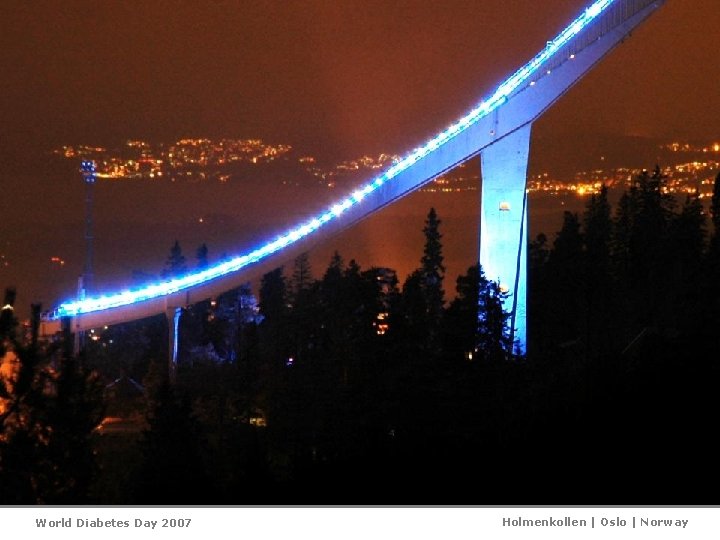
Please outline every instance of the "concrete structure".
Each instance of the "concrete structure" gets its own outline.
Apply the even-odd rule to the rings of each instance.
[[[507,302],[511,304],[511,338],[516,344],[517,353],[524,353],[526,348],[527,244],[528,217],[526,185],[531,126],[529,123],[481,152],[481,172],[482,176],[481,195],[480,240],[479,261],[487,279],[498,282],[501,290],[509,295]]]
[[[488,277],[501,283],[509,291],[508,307],[513,310],[514,334],[521,352],[525,349],[526,260],[527,210],[525,183],[531,126],[535,120],[636,27],[663,4],[665,0],[596,0],[588,7],[531,60],[498,86],[494,93],[463,117],[380,175],[319,215],[281,236],[229,261],[189,276],[131,291],[64,303],[44,318],[44,332],[49,333],[59,326],[59,318],[71,317],[74,332],[166,313],[171,324],[171,344],[176,343],[177,315],[179,308],[216,296],[262,275],[407,194],[468,159],[481,155],[483,175],[480,260]]]

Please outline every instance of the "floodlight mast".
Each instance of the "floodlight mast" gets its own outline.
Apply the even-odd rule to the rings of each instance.
[[[81,160],[80,171],[85,184],[85,245],[86,251],[83,272],[78,281],[77,299],[80,301],[84,300],[92,291],[94,276],[94,225],[93,221],[94,207],[94,188],[96,180],[96,163],[92,160]],[[84,342],[84,331],[79,330],[74,333],[74,349],[77,354]]]
[[[94,266],[93,262],[94,256],[94,226],[93,222],[94,202],[94,187],[96,180],[96,166],[94,161],[90,160],[82,160],[80,171],[86,186],[85,209],[85,239],[86,253],[83,273],[81,280],[79,295],[83,297],[87,296],[92,292],[94,277]]]

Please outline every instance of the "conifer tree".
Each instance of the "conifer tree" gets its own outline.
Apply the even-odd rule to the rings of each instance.
[[[655,328],[667,313],[666,304],[667,292],[670,285],[668,269],[672,262],[672,254],[669,248],[671,225],[674,219],[675,201],[667,191],[667,178],[657,165],[652,173],[645,170],[635,178],[631,187],[621,198],[615,223],[613,255],[617,271],[618,298],[622,300],[621,317],[625,319],[618,338],[626,344],[646,328]]]
[[[309,359],[310,353],[315,351],[317,335],[314,329],[318,316],[317,288],[312,279],[310,262],[308,254],[304,252],[294,260],[293,272],[290,282],[289,298],[291,307],[289,311],[288,332],[292,342],[292,348],[291,353],[295,361],[303,362]]]
[[[441,223],[434,208],[430,208],[423,230],[425,237],[425,242],[421,265],[422,284],[427,304],[427,310],[430,324],[436,328],[439,323],[444,305],[444,297],[443,282],[445,270],[443,263],[444,258],[442,252],[441,235],[438,229]]]
[[[612,227],[611,208],[609,203],[607,186],[603,186],[598,194],[593,194],[585,208],[583,223],[583,239],[585,244],[587,269],[593,275],[589,278],[593,281],[609,274],[610,252],[610,246],[612,234]]]
[[[196,251],[196,255],[197,265],[198,269],[203,269],[207,268],[209,264],[208,259],[208,246],[204,243],[198,247]]]
[[[304,252],[297,257],[294,261],[292,278],[290,283],[292,292],[295,299],[303,291],[307,290],[310,286],[312,282],[312,275],[308,252]]]
[[[479,276],[478,316],[476,350],[481,359],[497,362],[503,360],[508,359],[514,350],[514,344],[510,342],[509,322],[510,314],[503,309],[508,294],[501,290],[499,283],[487,280],[481,270]]]
[[[481,284],[481,271],[478,263],[468,268],[467,274],[458,276],[456,283],[456,296],[446,310],[443,321],[443,350],[448,357],[457,359],[465,355],[474,353],[477,346],[478,322],[478,312]]]
[[[148,416],[149,429],[144,432],[141,444],[143,456],[136,496],[139,502],[146,504],[194,504],[207,503],[209,482],[202,457],[202,448],[199,425],[192,413],[189,398],[182,396],[176,396],[176,391],[165,378],[152,391],[151,411]]]
[[[662,322],[676,330],[687,331],[696,326],[693,320],[702,309],[702,286],[700,286],[705,271],[703,267],[704,259],[706,230],[702,204],[697,193],[687,196],[679,213],[673,217],[669,230],[669,241],[666,248],[669,252],[667,257],[668,263],[665,274],[665,283],[662,294],[664,301],[661,305],[663,312]]]
[[[586,350],[591,353],[600,354],[611,345],[611,313],[614,299],[613,298],[611,255],[613,225],[607,187],[603,186],[598,194],[593,194],[586,205],[583,222],[584,264],[583,296],[586,316],[585,331]]]
[[[411,349],[422,348],[428,343],[430,324],[428,314],[427,301],[424,292],[422,271],[418,268],[408,276],[403,284],[400,305],[402,317],[400,321],[401,342]]]
[[[712,222],[714,229],[714,233],[717,235],[720,231],[720,173],[718,173],[715,179],[711,201],[710,213]]]
[[[283,275],[283,268],[280,267],[267,273],[262,277],[259,295],[259,306],[260,312],[264,318],[264,323],[273,324],[280,324],[286,314],[287,304],[287,289],[285,277]]]
[[[720,262],[720,174],[719,172],[715,179],[711,201],[710,212],[712,227],[710,250],[711,254],[717,257]]]
[[[12,307],[15,292],[8,291],[0,318],[0,364],[5,364],[0,379],[0,503],[29,504],[80,504],[88,502],[90,485],[96,469],[91,441],[92,432],[100,423],[103,409],[102,390],[95,375],[83,367],[71,354],[71,338],[67,329],[62,342],[46,349],[38,341],[40,305],[33,306],[29,342],[24,342],[15,332],[17,324]]]
[[[339,300],[341,283],[345,269],[343,260],[339,253],[335,251],[320,283],[322,301],[324,302],[324,311],[337,309]]]
[[[262,277],[259,292],[259,309],[263,319],[259,327],[260,343],[266,357],[276,366],[281,365],[291,349],[287,328],[289,316],[287,283],[283,273],[283,268],[279,267],[272,271],[267,273]]]
[[[338,281],[342,275],[345,268],[344,262],[342,257],[338,251],[335,251],[332,256],[329,264],[323,276],[323,282],[325,282],[328,287],[330,283]]]
[[[186,260],[182,252],[182,249],[177,239],[171,248],[169,257],[166,261],[162,274],[163,278],[167,279],[177,277],[182,275],[187,272]]]
[[[619,200],[613,223],[613,232],[611,246],[612,259],[615,267],[615,272],[620,283],[625,283],[630,279],[630,275],[633,257],[632,239],[637,213],[637,189],[634,185],[628,190],[623,192]]]
[[[558,233],[548,260],[548,273],[550,277],[554,308],[552,312],[548,314],[553,319],[555,327],[553,333],[559,342],[576,340],[584,337],[584,268],[583,238],[581,233],[578,215],[570,212],[564,212],[562,228]]]
[[[714,336],[715,342],[719,341],[717,337],[717,329],[720,325],[720,172],[715,178],[710,208],[712,231],[706,256],[705,273],[705,295],[707,300],[703,312],[707,314],[702,318],[707,334]]]

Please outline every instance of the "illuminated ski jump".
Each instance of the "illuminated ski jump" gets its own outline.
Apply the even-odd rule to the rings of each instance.
[[[507,303],[512,315],[514,337],[521,352],[526,346],[526,265],[527,227],[526,173],[532,122],[536,119],[636,27],[663,4],[666,0],[596,0],[590,5],[535,56],[498,86],[492,94],[454,123],[366,184],[314,217],[283,234],[227,261],[182,277],[105,295],[64,302],[43,319],[44,334],[56,332],[61,318],[70,318],[72,330],[76,332],[165,313],[171,326],[170,351],[177,340],[178,315],[183,307],[213,297],[258,277],[414,190],[461,163],[477,155],[481,155],[482,181],[479,260],[487,277],[498,282],[510,294]]]

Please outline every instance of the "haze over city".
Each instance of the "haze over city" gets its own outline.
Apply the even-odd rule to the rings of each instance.
[[[342,157],[382,151],[403,153],[446,125],[479,100],[514,69],[526,61],[585,6],[579,0],[550,0],[539,5],[533,0],[467,2],[385,1],[301,2],[284,3],[216,1],[200,4],[167,1],[138,3],[75,1],[59,4],[50,0],[30,4],[19,1],[6,2],[2,21],[0,67],[5,75],[0,93],[5,148],[30,147],[41,149],[66,143],[107,145],[127,138],[173,140],[185,137],[239,137],[284,141],[314,151],[320,148]],[[720,16],[713,0],[671,2],[630,37],[631,45],[619,47],[538,123],[538,133],[597,133],[682,138],[715,136],[720,109],[716,89],[715,31]]]
[[[5,240],[4,255],[15,260],[2,274],[7,284],[21,285],[20,304],[41,300],[46,306],[74,292],[68,275],[61,291],[48,292],[47,282],[55,280],[17,263],[35,257],[43,264],[52,257],[66,258],[74,234],[81,249],[82,196],[78,171],[47,160],[49,152],[64,145],[121,146],[126,140],[175,141],[190,137],[261,139],[293,147],[298,156],[311,155],[327,165],[368,154],[402,155],[459,116],[525,60],[582,7],[582,1],[545,1],[540,18],[532,1],[433,4],[426,2],[256,3],[215,1],[199,6],[169,2],[135,4],[76,2],[9,3],[2,21],[0,67],[5,75],[0,91],[3,132],[0,160],[3,182],[15,197],[3,199],[3,214],[19,226]],[[671,2],[576,86],[534,125],[531,173],[543,174],[550,164],[579,171],[597,168],[601,153],[622,152],[623,136],[648,137],[658,141],[713,141],[717,134],[714,119],[718,118],[713,34],[720,17],[711,0],[692,3]],[[102,224],[112,220],[112,231],[123,226],[123,206],[103,205],[103,193],[97,193],[98,283],[102,283],[103,260],[131,259],[121,272],[107,275],[107,282],[138,269],[153,273],[149,260],[163,261],[166,247],[183,234],[173,230],[177,216],[212,212],[211,203],[200,211],[176,190],[153,197],[139,189],[127,205],[155,219],[138,225],[127,213],[127,229],[158,228],[141,259],[135,261],[124,246],[113,251]],[[563,146],[579,138],[599,150],[585,164]],[[309,193],[303,205],[287,207],[284,225],[320,206],[319,200]],[[228,238],[206,238],[215,256],[240,249]],[[249,217],[262,206],[248,189],[236,211]],[[343,250],[360,260],[367,253],[356,238]],[[416,258],[408,253],[394,263],[408,270]],[[462,272],[472,251],[451,269]],[[185,243],[204,240],[199,236],[190,236]],[[637,168],[655,163],[626,163]],[[472,210],[460,212],[466,222]],[[472,246],[474,235],[461,241]],[[461,228],[477,229],[472,221]],[[52,238],[64,239],[55,247]],[[74,271],[82,262],[73,259]]]

